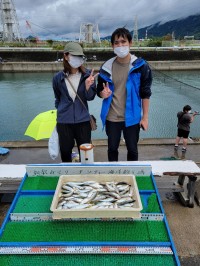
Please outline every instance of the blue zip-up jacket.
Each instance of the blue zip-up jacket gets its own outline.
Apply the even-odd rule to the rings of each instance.
[[[126,96],[125,119],[125,125],[126,127],[134,125],[139,123],[141,119],[142,106],[141,105],[141,99],[149,99],[151,95],[152,73],[150,68],[144,60],[133,55],[131,55],[131,59],[130,64],[128,76],[126,84],[126,90],[127,94]],[[101,68],[98,77],[97,94],[100,98],[100,93],[103,89],[103,83],[109,82],[109,87],[113,93],[108,98],[103,100],[101,112],[101,118],[103,126],[105,126],[106,118],[109,111],[110,105],[112,101],[114,90],[114,85],[112,79],[112,65],[116,57],[114,57],[104,63]]]
[[[87,111],[80,101],[76,95],[76,97],[74,101],[73,101],[68,92],[68,90],[65,81],[65,72],[61,71],[55,74],[53,78],[53,87],[55,98],[55,106],[57,110],[57,123],[72,124],[74,124],[88,121],[90,120],[87,101],[93,100],[96,94],[96,88],[95,83],[90,87],[88,91],[86,90],[85,85],[85,81],[89,76],[91,72],[90,71],[86,69],[85,73],[81,75],[81,77],[77,92],[79,96],[82,100],[84,104],[87,108]]]

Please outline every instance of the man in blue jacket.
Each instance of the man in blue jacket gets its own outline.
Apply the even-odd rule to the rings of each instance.
[[[101,114],[102,123],[105,127],[108,138],[108,161],[118,161],[118,149],[121,137],[122,130],[127,149],[127,161],[138,161],[138,149],[137,145],[139,138],[140,127],[144,130],[148,130],[148,123],[149,101],[151,94],[152,75],[151,70],[146,62],[142,59],[130,54],[130,47],[132,44],[132,37],[129,31],[124,28],[118,28],[113,33],[111,37],[111,42],[114,52],[117,56],[110,59],[103,64],[99,72],[97,90],[97,95],[103,99]]]

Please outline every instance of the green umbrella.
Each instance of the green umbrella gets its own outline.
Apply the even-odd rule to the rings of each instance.
[[[50,111],[43,112],[37,115],[31,122],[26,130],[24,135],[29,136],[35,139],[35,140],[46,139],[50,138],[51,135],[56,124],[57,112],[57,110],[48,110]]]

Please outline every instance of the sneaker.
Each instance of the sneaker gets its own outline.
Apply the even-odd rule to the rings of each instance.
[[[186,150],[182,150],[182,154],[181,159],[185,159]]]
[[[182,153],[181,159],[184,160],[185,158],[185,154]]]
[[[178,152],[178,146],[174,146],[174,158],[180,158]]]

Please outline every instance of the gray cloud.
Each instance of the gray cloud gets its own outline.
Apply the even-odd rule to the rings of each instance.
[[[56,38],[65,39],[79,37],[81,23],[91,23],[98,24],[101,37],[111,34],[115,28],[125,26],[130,30],[133,30],[135,16],[137,16],[138,28],[140,28],[154,24],[158,22],[165,22],[170,20],[182,18],[199,13],[200,13],[199,0],[167,0],[169,1],[156,0],[152,1],[148,0],[120,0],[109,0],[111,1],[103,0],[98,1],[84,0],[59,0],[55,1],[45,0],[16,0],[14,1],[21,32],[24,38],[33,33],[42,39]],[[26,26],[26,19],[30,23],[32,31]]]

